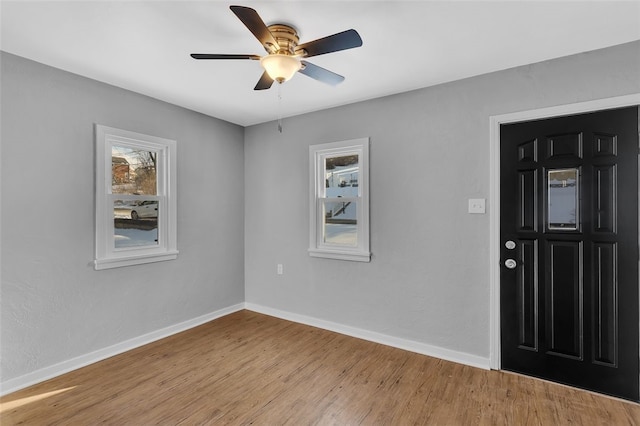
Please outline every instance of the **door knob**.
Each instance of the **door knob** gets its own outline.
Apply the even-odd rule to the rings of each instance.
[[[504,265],[509,269],[515,269],[517,265],[517,262],[513,259],[507,259],[506,261],[505,259]]]

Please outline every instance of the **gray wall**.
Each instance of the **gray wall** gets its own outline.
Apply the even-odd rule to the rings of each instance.
[[[244,301],[243,251],[244,207],[243,128],[140,95],[3,53],[1,66],[2,114],[1,146],[2,242],[1,331],[2,380],[6,381],[48,366],[240,303]],[[91,265],[94,255],[94,123],[177,140],[178,168],[178,260],[95,272]]]
[[[467,199],[490,196],[489,116],[640,92],[640,41],[629,44],[489,74],[411,92],[304,115],[284,120],[284,133],[278,133],[273,122],[247,128],[245,135],[245,294],[248,303],[371,331],[488,359],[490,351],[489,212],[483,216],[467,214]],[[307,255],[309,227],[308,184],[308,145],[362,137],[371,138],[371,264],[311,258]],[[276,263],[284,264],[284,275],[276,276]]]

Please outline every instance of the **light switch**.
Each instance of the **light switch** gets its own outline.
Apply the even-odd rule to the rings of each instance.
[[[469,199],[468,202],[468,213],[473,214],[485,214],[485,199],[483,198],[481,199]]]

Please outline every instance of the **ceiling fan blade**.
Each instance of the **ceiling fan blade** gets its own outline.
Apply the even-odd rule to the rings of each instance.
[[[253,34],[258,39],[268,52],[273,53],[279,49],[278,43],[269,30],[265,23],[254,9],[242,6],[232,6],[230,8],[234,14],[238,17]],[[269,50],[269,46],[273,46],[273,48]]]
[[[196,53],[189,55],[195,59],[241,59],[260,60],[260,55],[242,54],[197,54]]]
[[[254,88],[254,90],[262,90],[269,89],[272,85],[274,81],[268,74],[265,70],[260,79]]]
[[[342,76],[326,69],[308,62],[306,61],[301,61],[303,67],[297,72],[299,72],[307,76],[327,84],[334,86],[344,81],[345,77]]]
[[[363,43],[361,38],[357,31],[350,29],[336,34],[319,39],[296,46],[296,53],[303,53],[305,57],[310,57],[353,48],[362,46]]]

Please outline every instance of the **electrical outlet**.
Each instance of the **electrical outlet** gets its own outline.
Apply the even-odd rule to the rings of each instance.
[[[473,214],[485,214],[485,199],[483,198],[481,199],[469,199],[468,202],[468,213]]]
[[[277,264],[277,274],[279,275],[283,275],[283,264]]]

